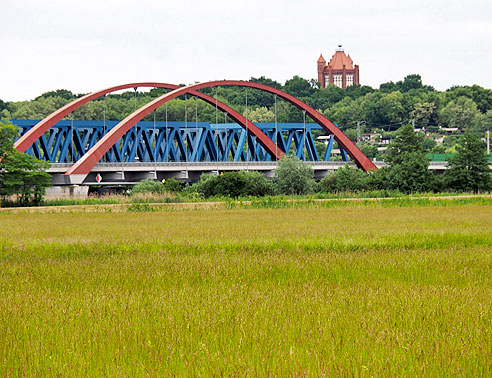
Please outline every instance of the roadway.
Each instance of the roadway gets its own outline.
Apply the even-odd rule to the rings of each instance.
[[[267,177],[273,177],[277,162],[264,162],[253,161],[249,162],[181,162],[149,163],[145,162],[119,163],[98,163],[87,176],[72,177],[63,174],[73,165],[64,163],[53,163],[48,171],[52,176],[52,182],[53,186],[74,185],[132,185],[144,179],[156,179],[160,181],[169,178],[190,181],[197,181],[202,173],[215,174],[222,172],[244,170],[259,171]],[[316,179],[320,179],[330,172],[346,165],[355,166],[352,162],[336,161],[329,161],[313,162],[309,161],[305,163],[313,168]],[[430,162],[429,170],[441,172],[446,169],[447,162]],[[375,165],[380,168],[386,164],[376,160]],[[100,181],[96,180],[99,174]]]

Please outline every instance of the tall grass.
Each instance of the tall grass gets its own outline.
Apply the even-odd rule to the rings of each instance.
[[[465,204],[460,206],[295,208],[230,209],[163,212],[55,214],[0,214],[0,377],[55,377],[105,376],[126,377],[291,376],[430,377],[459,376],[465,377],[492,376],[492,207],[484,204]]]
[[[203,198],[197,193],[181,193],[165,192],[160,194],[152,193],[141,193],[130,195],[119,194],[101,195],[92,195],[84,199],[68,198],[50,199],[46,199],[41,202],[41,206],[93,205],[116,204],[147,203],[175,203],[192,202],[215,201],[225,202],[238,201],[244,202],[247,201],[267,201],[274,202],[289,201],[348,199],[386,199],[405,198],[403,199],[416,198],[453,197],[460,198],[477,195],[470,193],[417,193],[410,196],[397,191],[380,190],[376,191],[325,193],[322,192],[310,195],[295,195],[290,196],[284,195],[269,196],[263,197],[249,196],[236,198],[222,197],[220,196],[208,198]],[[7,207],[20,207],[19,203],[12,201],[3,201],[0,206]]]

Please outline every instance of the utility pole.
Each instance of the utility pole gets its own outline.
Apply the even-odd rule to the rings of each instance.
[[[490,133],[488,128],[486,133],[487,145],[487,155],[490,155]]]
[[[361,132],[360,128],[361,124],[361,121],[357,121],[357,146],[360,147],[361,136]]]
[[[361,126],[368,123],[365,122],[367,121],[357,121],[357,146],[360,147],[361,141]]]

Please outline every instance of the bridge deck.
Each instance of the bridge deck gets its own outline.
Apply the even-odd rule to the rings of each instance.
[[[201,174],[214,174],[221,172],[245,170],[258,171],[269,177],[273,177],[277,162],[264,162],[260,161],[240,162],[227,162],[170,162],[164,163],[160,162],[106,163],[100,163],[96,165],[90,174],[77,184],[88,185],[129,185],[134,184],[143,179],[154,179],[161,180],[169,178],[191,181],[197,181]],[[352,162],[338,161],[322,161],[318,162],[304,162],[314,169],[316,179],[320,179],[330,172],[347,165],[356,167]],[[64,174],[72,163],[54,163],[48,171],[53,177],[53,185],[71,185],[70,178]],[[436,171],[442,171],[446,169],[447,162],[431,162],[429,169]],[[387,164],[376,160],[375,164],[379,168]],[[98,174],[103,178],[98,183],[96,178]]]

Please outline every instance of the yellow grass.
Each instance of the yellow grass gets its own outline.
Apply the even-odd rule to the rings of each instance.
[[[170,211],[127,213],[0,214],[0,377],[75,377],[258,376],[262,377],[325,376],[397,377],[492,376],[492,206],[467,205],[461,206],[391,207],[351,207],[320,209],[257,209]]]

